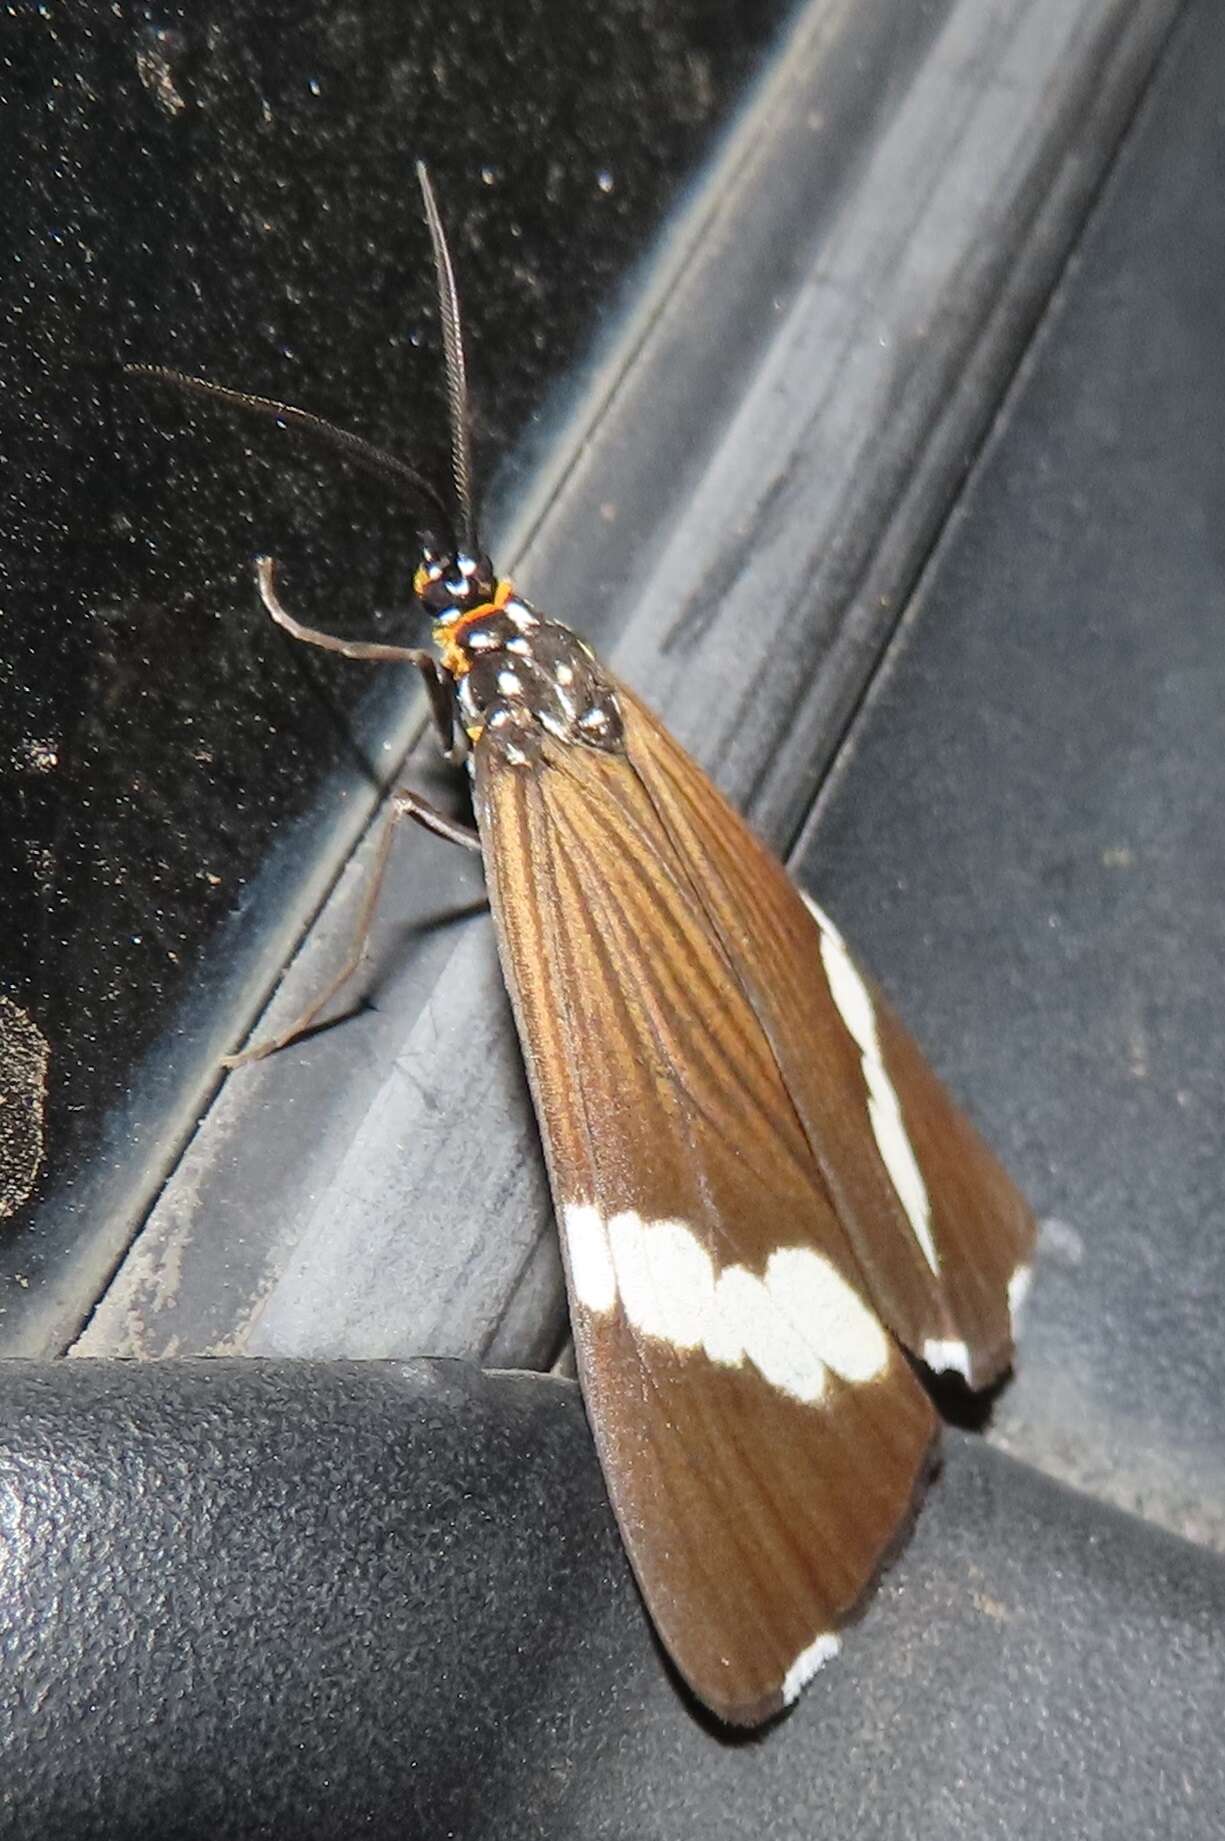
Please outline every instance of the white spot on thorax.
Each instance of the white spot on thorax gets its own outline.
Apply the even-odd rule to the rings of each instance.
[[[507,601],[503,610],[514,626],[522,632],[532,631],[540,625],[539,617],[521,601],[513,599]]]
[[[877,1319],[827,1259],[809,1247],[783,1247],[771,1255],[761,1276],[738,1264],[717,1272],[711,1256],[691,1228],[679,1221],[644,1222],[634,1211],[618,1212],[605,1226],[592,1205],[568,1205],[563,1215],[576,1301],[597,1315],[608,1314],[618,1297],[630,1325],[639,1334],[685,1353],[701,1349],[712,1363],[733,1368],[749,1360],[767,1382],[801,1401],[814,1404],[824,1398],[830,1368],[850,1383],[874,1380],[888,1365],[891,1345]]]
[[[834,1004],[860,1052],[861,1064],[868,1091],[869,1118],[879,1153],[923,1254],[933,1274],[940,1275],[939,1261],[932,1236],[930,1199],[904,1124],[899,1098],[883,1062],[872,998],[838,929],[813,899],[801,891],[802,898],[819,924],[822,959]]]
[[[783,1704],[789,1705],[794,1702],[805,1685],[827,1661],[834,1659],[840,1652],[842,1642],[836,1634],[826,1633],[819,1636],[801,1652],[787,1672],[782,1687]]]
[[[531,645],[528,639],[519,633],[505,641],[504,649],[518,656],[531,657]]]
[[[562,685],[568,686],[573,683],[574,674],[570,665],[563,660],[558,662],[555,669],[555,674],[557,682]]]
[[[502,695],[513,696],[521,694],[522,686],[520,678],[514,671],[507,669],[498,671],[497,682],[497,688]]]

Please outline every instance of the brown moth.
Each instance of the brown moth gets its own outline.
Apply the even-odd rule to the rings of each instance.
[[[752,1726],[779,1712],[839,1646],[839,1633],[907,1522],[937,1434],[938,1418],[907,1357],[983,1389],[1007,1370],[1036,1233],[1030,1211],[822,911],[809,901],[665,728],[572,631],[535,611],[482,553],[473,515],[464,357],[452,265],[430,181],[418,166],[438,285],[452,417],[452,492],[443,496],[416,469],[297,409],[161,370],[154,376],[327,435],[354,457],[406,481],[443,522],[446,536],[426,538],[413,588],[432,619],[437,652],[344,641],[301,625],[279,603],[270,561],[259,563],[260,592],[272,617],[297,637],[350,657],[408,662],[422,673],[444,751],[470,768],[477,830],[455,824],[406,789],[393,796],[392,820],[409,817],[483,854],[498,943],[539,1121],[561,1235],[579,1375],[610,1498],[648,1610],[675,1665],[696,1696],[723,1721]],[[233,1058],[235,1064],[283,1045],[310,1023],[357,962],[361,943],[338,980],[285,1034]]]

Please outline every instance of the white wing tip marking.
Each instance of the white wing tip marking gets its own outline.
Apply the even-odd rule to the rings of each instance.
[[[563,1208],[563,1224],[571,1281],[577,1301],[594,1314],[605,1315],[613,1309],[617,1298],[617,1284],[606,1228],[599,1210],[591,1203],[570,1204]]]
[[[922,1345],[921,1358],[925,1366],[934,1373],[954,1371],[960,1374],[967,1382],[971,1384],[972,1362],[970,1351],[965,1342],[954,1339],[929,1339]]]
[[[605,1224],[593,1204],[569,1204],[563,1216],[573,1288],[578,1301],[595,1314],[606,1314],[619,1301],[633,1329],[684,1354],[701,1349],[712,1363],[733,1368],[749,1360],[768,1383],[807,1405],[819,1402],[825,1394],[830,1368],[849,1384],[877,1379],[890,1365],[890,1342],[874,1314],[828,1260],[809,1247],[784,1247],[773,1252],[761,1277],[739,1264],[719,1271],[693,1229],[678,1220],[644,1221],[635,1211],[620,1211]]]
[[[782,1686],[783,1705],[790,1705],[795,1701],[803,1688],[826,1662],[837,1657],[841,1649],[841,1638],[835,1633],[823,1633],[801,1652],[786,1673]]]
[[[1017,1267],[1008,1282],[1007,1293],[1010,1316],[1015,1327],[1026,1302],[1031,1286],[1033,1275],[1032,1266],[1025,1264]]]

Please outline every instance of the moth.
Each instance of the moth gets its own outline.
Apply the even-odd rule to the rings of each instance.
[[[296,408],[150,367],[134,367],[211,397],[329,436],[354,458],[406,482],[441,527],[424,537],[413,589],[431,619],[437,651],[345,641],[299,623],[280,602],[271,561],[257,564],[267,612],[296,638],[353,658],[406,662],[421,673],[443,750],[468,762],[476,830],[458,824],[406,789],[393,795],[391,821],[408,817],[483,854],[496,937],[540,1127],[560,1232],[580,1381],[611,1502],[648,1611],[681,1677],[721,1721],[751,1727],[780,1712],[840,1645],[839,1633],[906,1526],[929,1465],[939,1421],[915,1366],[985,1388],[1011,1366],[1014,1317],[1028,1278],[1036,1229],[1024,1200],[938,1080],[827,914],[806,897],[644,703],[568,628],[534,609],[480,548],[473,506],[465,359],[452,259],[427,171],[418,166],[436,278],[450,408],[452,479],[445,495],[415,468]],[[312,1021],[361,957],[365,931],[341,976],[285,1034],[231,1059],[233,1065],[284,1045]]]

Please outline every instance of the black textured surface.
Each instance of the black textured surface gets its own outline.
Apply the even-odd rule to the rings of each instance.
[[[0,1501],[5,1541],[0,1718],[2,1832],[11,1837],[438,1837],[796,1837],[835,1833],[861,1836],[1200,1837],[1218,1833],[1225,1781],[1219,1726],[1225,1695],[1225,1564],[1077,1496],[968,1440],[955,1439],[912,1541],[846,1646],[785,1719],[757,1740],[727,1740],[695,1718],[656,1654],[615,1535],[575,1388],[543,1377],[485,1375],[459,1363],[313,1365],[233,1363],[0,1366]]]
[[[1001,1402],[997,1429],[1018,1454],[1190,1535],[1224,1543],[1225,1203],[1220,1179],[1225,1111],[1225,830],[1225,646],[1221,618],[1225,562],[1225,213],[1220,126],[1225,90],[1225,17],[1202,3],[1185,19],[1024,372],[799,857],[799,872],[848,930],[1049,1222],[1017,1382]]]

